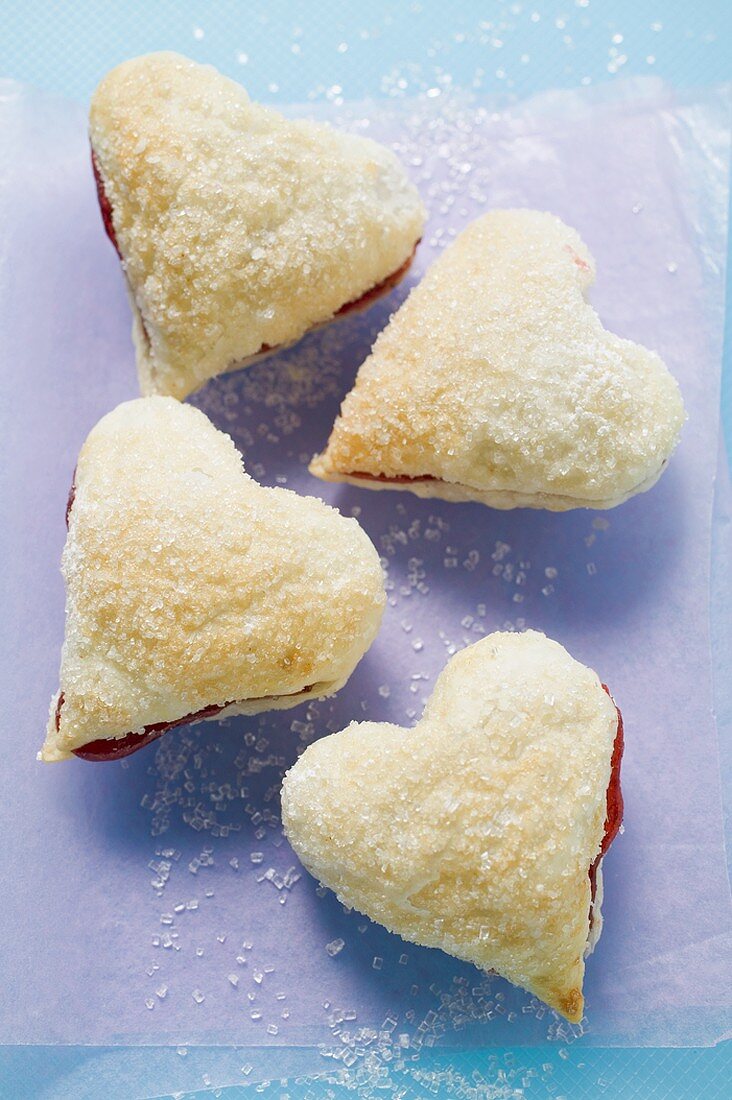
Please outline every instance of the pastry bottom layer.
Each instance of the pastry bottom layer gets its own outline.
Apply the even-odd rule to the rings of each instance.
[[[339,472],[329,466],[324,455],[317,455],[312,461],[309,468],[313,475],[325,481],[346,483],[365,488],[376,490],[389,489],[409,491],[422,498],[437,498],[452,502],[478,502],[502,511],[521,507],[557,511],[563,511],[581,508],[603,510],[615,507],[634,496],[651,488],[659,478],[667,462],[662,463],[657,472],[629,491],[610,498],[595,500],[550,493],[525,493],[517,491],[492,489],[481,489],[458,483],[449,482],[431,475],[415,477],[400,475],[391,477],[357,472]]]
[[[601,936],[603,925],[603,919],[601,910],[604,894],[602,868],[602,856],[592,865],[591,874],[591,882],[593,894],[590,910],[589,931],[583,957],[587,958],[594,950]]]
[[[345,685],[346,677],[337,681],[321,682],[307,686],[294,693],[248,699],[211,705],[168,722],[147,725],[136,731],[114,738],[101,738],[69,750],[59,749],[56,754],[44,758],[50,761],[68,759],[73,755],[85,760],[96,762],[117,760],[128,756],[142,748],[175,727],[213,719],[221,720],[238,715],[255,715],[270,710],[291,708],[312,698],[322,698],[338,691]],[[55,729],[59,731],[61,709],[64,701],[63,693],[59,693],[55,709]]]

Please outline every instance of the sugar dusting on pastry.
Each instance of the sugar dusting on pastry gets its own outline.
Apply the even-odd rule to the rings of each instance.
[[[505,210],[488,213],[474,222],[445,250],[379,337],[345,400],[325,451],[310,466],[315,476],[376,488],[408,489],[421,496],[480,501],[496,507],[534,506],[558,510],[583,506],[606,509],[651,486],[660,475],[678,440],[684,414],[679,388],[657,354],[607,331],[584,296],[594,277],[594,261],[576,232],[550,214],[527,210]]]
[[[242,87],[209,68],[172,53],[159,53],[128,61],[109,73],[97,88],[91,105],[90,134],[135,310],[138,363],[142,391],[184,397],[209,378],[269,347],[289,344],[389,277],[406,263],[421,235],[425,214],[421,201],[394,154],[376,142],[306,121],[293,121],[251,102]]]
[[[59,679],[63,700],[56,729],[54,700],[43,757],[58,760],[89,741],[123,736],[153,724],[172,721],[213,705],[244,701],[228,711],[250,713],[298,701],[285,698],[307,689],[322,694],[340,687],[376,636],[384,604],[383,578],[377,552],[355,520],[345,518],[321,501],[280,489],[262,488],[246,474],[231,438],[216,430],[202,413],[171,398],[153,397],[125,403],[99,421],[81,451],[62,567],[67,589],[66,632]]]
[[[383,723],[356,723],[309,746],[285,778],[282,797],[283,823],[292,846],[312,874],[335,891],[339,899],[415,943],[437,947],[500,974],[537,995],[572,1021],[582,1018],[584,957],[589,931],[590,888],[588,870],[601,848],[617,716],[614,706],[595,673],[573,660],[560,645],[531,630],[523,634],[492,634],[454,656],[438,679],[421,721],[411,730]]]

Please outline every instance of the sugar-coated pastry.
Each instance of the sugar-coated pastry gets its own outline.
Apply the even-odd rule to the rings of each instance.
[[[90,135],[100,203],[107,230],[122,260],[134,317],[133,329],[141,391],[183,398],[210,377],[245,364],[259,354],[293,342],[346,309],[366,305],[397,282],[408,269],[426,217],[421,201],[394,154],[372,140],[337,132],[326,125],[288,119],[273,110],[252,103],[242,87],[217,72],[174,53],[156,53],[129,61],[110,71],[97,88],[91,104]]]
[[[379,555],[359,525],[320,501],[277,488],[263,488],[247,475],[232,440],[210,423],[203,413],[172,398],[154,396],[122,404],[95,425],[80,453],[67,514],[68,534],[62,565],[67,591],[65,640],[62,651],[59,692],[52,701],[42,759],[55,762],[74,754],[89,759],[112,759],[137,749],[172,726],[202,718],[256,713],[328,694],[341,688],[377,634],[385,599]]]
[[[601,859],[620,827],[623,807],[619,779],[623,724],[615,704],[595,673],[572,659],[561,645],[534,631],[521,634],[494,633],[454,656],[439,677],[422,719],[412,730],[377,722],[356,723],[309,746],[285,778],[282,793],[283,820],[290,843],[306,867],[344,902],[416,944],[435,947],[501,975],[536,995],[573,1022],[582,1018],[584,961],[600,933]]]
[[[534,507],[560,511],[576,507],[609,508],[654,485],[676,444],[685,414],[678,386],[657,354],[605,330],[584,295],[594,279],[594,261],[577,233],[551,214],[528,210],[496,210],[474,221],[439,258],[381,334],[344,402],[325,452],[314,459],[310,470],[320,478],[375,488],[407,489],[423,497],[478,501],[497,508]]]

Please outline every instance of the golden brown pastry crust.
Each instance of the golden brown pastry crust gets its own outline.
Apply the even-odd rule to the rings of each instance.
[[[371,140],[338,132],[325,125],[287,119],[274,111],[252,103],[242,87],[213,70],[173,53],[157,53],[128,61],[108,74],[96,90],[91,106],[90,136],[101,183],[111,206],[113,228],[123,261],[134,315],[134,335],[142,393],[186,396],[211,377],[250,360],[263,349],[289,345],[388,278],[406,263],[421,235],[425,214],[421,201],[393,153]]]
[[[324,480],[345,481],[370,489],[405,489],[422,496],[461,501],[474,500],[499,508],[536,507],[559,510],[577,507],[609,508],[654,485],[676,444],[685,413],[677,385],[656,353],[607,332],[583,296],[594,279],[594,263],[578,234],[552,215],[528,210],[491,211],[470,225],[440,257],[381,334],[345,400],[325,451],[311,462],[311,472]]]
[[[55,760],[96,739],[121,737],[151,724],[172,721],[212,705],[230,704],[226,713],[248,713],[296,704],[300,698],[328,694],[342,686],[377,634],[385,599],[379,555],[359,525],[318,500],[260,486],[245,473],[236,446],[199,411],[169,398],[153,397],[122,404],[94,427],[80,453],[62,567],[67,589],[67,618],[60,677],[63,701],[56,730],[54,699],[42,759]]]
[[[420,722],[411,730],[383,723],[356,723],[309,746],[285,778],[282,795],[283,821],[292,846],[312,874],[335,891],[339,899],[411,941],[435,947],[498,973],[534,993],[573,1022],[582,1018],[584,955],[588,940],[590,899],[589,868],[601,849],[617,719],[615,706],[594,672],[578,663],[558,644],[535,632],[491,635],[453,657],[440,676]]]

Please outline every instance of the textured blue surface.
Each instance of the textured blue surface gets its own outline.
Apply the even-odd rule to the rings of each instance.
[[[524,96],[549,87],[565,87],[651,71],[678,85],[715,82],[729,76],[729,34],[732,12],[726,0],[710,0],[692,5],[678,0],[530,0],[514,3],[456,3],[332,0],[276,0],[252,2],[188,0],[78,0],[73,4],[45,3],[34,0],[4,0],[1,13],[0,72],[79,98],[87,98],[97,80],[110,66],[134,54],[162,48],[178,49],[201,61],[208,61],[246,83],[252,96],[282,102],[300,101],[338,85],[347,99],[393,92],[400,77],[413,89],[452,81],[491,93],[505,91]]]
[[[481,94],[525,97],[547,89],[592,84],[633,75],[653,73],[678,86],[711,84],[732,78],[732,4],[727,0],[708,0],[692,5],[684,0],[533,0],[446,3],[435,0],[278,0],[246,2],[235,0],[83,0],[66,4],[43,0],[4,0],[0,7],[0,76],[9,76],[84,101],[107,69],[128,57],[158,49],[173,49],[213,65],[245,84],[254,99],[278,103],[416,93],[427,88],[468,87]],[[732,429],[732,382],[728,371],[722,400],[729,446]]]
[[[417,3],[280,0],[252,3],[155,0],[99,2],[78,0],[73,4],[5,0],[0,9],[0,76],[11,76],[84,101],[106,69],[128,56],[169,47],[213,64],[245,84],[254,98],[279,102],[412,94],[426,88],[468,87],[488,95],[526,96],[551,87],[569,87],[652,71],[675,85],[709,84],[731,78],[732,7],[728,0],[709,0],[693,5],[677,0],[536,0],[512,3]],[[721,1098],[732,1095],[732,1047],[703,1051],[571,1051],[568,1056],[502,1051],[503,1070],[518,1064],[537,1073],[525,1084],[519,1075],[511,1083],[528,1097]],[[106,1071],[103,1051],[46,1049],[7,1051],[0,1060],[0,1097],[71,1096],[127,1097],[159,1094],[172,1087],[174,1059],[130,1052],[125,1063],[112,1051]],[[476,1072],[495,1081],[498,1067],[486,1055],[450,1053],[449,1064],[466,1085],[476,1085]],[[201,1087],[229,1083],[237,1076],[218,1077],[216,1058],[201,1051],[192,1081]],[[730,320],[728,316],[723,407],[727,440],[732,438],[732,387],[729,368]],[[286,1089],[274,1085],[261,1095],[302,1097],[309,1086],[293,1084]],[[446,1069],[448,1055],[434,1055],[422,1062],[425,1071]],[[428,1088],[405,1081],[405,1097],[430,1095]],[[252,1090],[224,1089],[226,1099]],[[312,1095],[325,1095],[324,1086],[314,1085]],[[93,1076],[83,1070],[90,1065],[101,1066]],[[283,1067],[272,1065],[272,1076],[281,1076]],[[160,1085],[152,1087],[154,1064]]]

